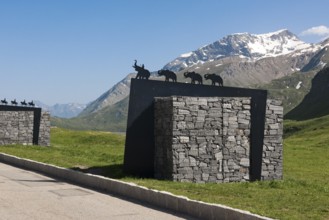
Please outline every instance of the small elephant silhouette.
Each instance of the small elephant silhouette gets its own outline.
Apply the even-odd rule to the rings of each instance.
[[[191,84],[196,84],[194,83],[198,82],[198,84],[203,84],[203,82],[202,78],[200,74],[194,72],[194,71],[192,72],[185,72],[184,74],[185,78],[191,78]]]
[[[165,76],[165,81],[169,81],[170,78],[173,82],[177,82],[177,78],[176,74],[172,71],[168,70],[159,70],[158,73],[159,76]]]
[[[210,79],[212,81],[212,85],[215,86],[217,82],[219,86],[223,86],[223,80],[221,76],[214,74],[205,74],[204,77],[207,81],[208,80]]]
[[[136,79],[144,79],[148,80],[150,76],[150,74],[149,70],[145,69],[144,66],[145,65],[139,66],[137,64],[137,60],[135,60],[135,62],[133,66],[133,67],[137,72]]]

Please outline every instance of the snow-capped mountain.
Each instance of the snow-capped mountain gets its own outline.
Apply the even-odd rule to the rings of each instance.
[[[200,48],[195,51],[183,54],[164,66],[163,69],[168,69],[177,72],[189,67],[201,68],[197,71],[202,73],[211,68],[204,69],[198,65],[211,62],[222,61],[211,65],[217,67],[221,65],[229,63],[230,67],[226,68],[226,75],[232,75],[232,72],[238,72],[240,67],[234,66],[241,61],[248,61],[250,63],[238,64],[244,66],[243,71],[247,71],[258,78],[257,83],[262,81],[267,77],[269,82],[273,78],[283,76],[286,72],[290,72],[300,68],[298,59],[289,59],[293,62],[282,66],[281,63],[276,63],[276,69],[272,68],[272,72],[264,68],[258,68],[259,72],[255,72],[255,61],[265,58],[275,57],[288,54],[297,51],[312,49],[315,45],[308,44],[298,39],[294,34],[287,30],[280,30],[275,32],[264,34],[258,34],[241,33],[229,35],[218,41]],[[119,82],[86,107],[81,113],[80,117],[90,113],[95,112],[105,107],[116,103],[129,95],[130,89],[130,79],[136,74],[130,74],[125,78]],[[255,82],[254,79],[246,79],[243,77],[240,79],[236,79],[231,83],[229,78],[227,81],[230,85],[239,86],[237,85],[246,86],[251,82]],[[263,73],[264,71],[269,73],[274,72],[276,76],[268,76]],[[152,72],[152,79],[157,79],[155,74]],[[219,68],[212,68],[215,72]],[[283,74],[276,74],[281,71]],[[225,60],[227,57],[229,61]],[[256,76],[263,74],[263,76]],[[238,83],[240,81],[245,83]]]
[[[309,44],[302,41],[295,35],[287,30],[283,29],[278,31],[264,34],[258,34],[240,33],[229,35],[208,45],[202,47],[194,51],[183,54],[167,64],[162,68],[171,70],[177,73],[178,81],[186,81],[182,75],[182,70],[187,71],[195,71],[201,74],[209,73],[210,72],[220,74],[224,80],[225,86],[233,86],[248,87],[259,84],[268,83],[272,80],[282,77],[301,70],[305,67],[309,69],[317,65],[324,65],[316,58],[316,62],[311,60],[315,55],[328,44],[328,39],[319,44]],[[84,116],[114,104],[122,100],[129,95],[130,89],[130,79],[136,75],[131,73],[125,78],[88,105],[79,116]],[[151,76],[152,80],[163,80],[157,76],[156,72],[152,72]]]
[[[280,30],[275,32],[264,34],[257,34],[241,33],[229,35],[220,40],[200,48],[192,52],[183,54],[174,60],[165,65],[162,69],[168,69],[176,72],[191,66],[221,59],[236,56],[240,58],[244,58],[251,61],[256,61],[264,58],[281,56],[300,50],[310,48],[313,46],[300,40],[299,40],[297,36],[287,30]]]
[[[299,40],[297,36],[287,30],[280,30],[280,31],[264,34],[254,34],[242,33],[229,35],[220,40],[178,57],[164,66],[163,69],[173,70],[177,75],[177,82],[191,82],[184,77],[183,72],[188,71],[195,71],[200,74],[213,73],[219,74],[224,79],[224,86],[246,87],[253,88],[268,84],[275,80],[283,78],[287,80],[286,84],[291,88],[295,88],[301,98],[308,88],[307,80],[311,79],[314,73],[329,63],[329,39],[317,44],[309,44]],[[109,123],[115,124],[109,115],[113,115],[118,107],[125,109],[128,104],[127,97],[130,91],[130,79],[136,75],[131,72],[121,81],[104,93],[97,99],[89,104],[79,116],[85,119],[89,117],[94,120],[96,113],[102,120],[103,124]],[[293,108],[300,100],[294,97],[294,103],[290,101],[289,95],[283,94],[284,103],[289,103],[288,109]],[[152,72],[150,80],[164,80],[164,78],[157,76],[156,72]],[[279,91],[286,88],[284,83],[279,83],[274,90]],[[124,130],[125,123],[120,122],[116,122],[119,127]],[[204,84],[210,84],[209,80],[204,80]],[[293,72],[298,74],[292,76]],[[108,115],[103,117],[99,115]],[[312,72],[312,74],[305,74]]]

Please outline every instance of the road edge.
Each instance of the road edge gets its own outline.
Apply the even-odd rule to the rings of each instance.
[[[102,176],[85,173],[44,163],[39,162],[10,155],[4,153],[0,153],[0,162],[4,163],[25,169],[42,173],[52,177],[62,179],[78,185],[113,194],[148,203],[155,206],[179,213],[185,214],[200,219],[207,219],[211,220],[216,219],[230,220],[234,219],[239,220],[270,220],[271,218],[266,217],[251,213],[248,211],[241,210],[218,204],[207,203],[195,200],[192,200],[183,196],[178,196],[168,192],[150,189],[133,183],[124,182],[119,180],[108,178]]]

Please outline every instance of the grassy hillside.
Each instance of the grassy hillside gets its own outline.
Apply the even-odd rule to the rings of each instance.
[[[307,73],[297,72],[279,79],[274,80],[270,83],[265,85],[257,86],[255,87],[258,88],[268,90],[268,94],[269,98],[282,100],[285,114],[297,106],[303,99],[306,94],[310,91],[311,87],[311,79],[316,75],[317,70],[306,72]],[[296,87],[301,81],[300,88]]]
[[[287,119],[302,120],[314,118],[323,116],[329,114],[329,103],[328,99],[329,89],[329,67],[322,70],[316,74],[312,81],[312,87],[310,91],[299,105],[291,111],[285,116]]]
[[[306,121],[284,121],[284,137],[284,181],[269,181],[241,183],[215,184],[204,184],[182,183],[149,179],[142,179],[126,176],[122,173],[124,146],[124,136],[107,132],[73,131],[57,128],[51,128],[51,147],[25,146],[0,146],[0,152],[8,153],[14,155],[65,167],[106,176],[136,183],[153,189],[164,190],[193,199],[214,203],[222,204],[250,211],[258,214],[280,219],[329,219],[329,165],[328,161],[329,155],[329,116]]]

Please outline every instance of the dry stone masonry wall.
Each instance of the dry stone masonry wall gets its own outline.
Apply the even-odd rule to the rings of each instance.
[[[0,145],[16,144],[31,145],[33,144],[34,120],[34,111],[0,111]],[[50,116],[48,112],[42,112],[41,117],[39,132],[39,145],[46,146],[50,146]]]
[[[0,144],[3,145],[15,143],[18,143],[28,145],[32,145],[33,137],[33,111],[0,111]]]
[[[39,130],[39,134],[38,145],[45,146],[50,146],[50,113],[46,111],[42,111],[41,114],[40,126]]]
[[[219,183],[226,182],[249,181],[250,156],[251,102],[250,98],[242,98],[202,97],[174,97],[167,97],[155,98],[155,177],[157,178],[183,182],[195,182],[199,183],[214,182]],[[282,116],[281,112],[282,108],[279,102],[272,101],[268,101],[266,118],[266,137],[264,141],[263,165],[262,170],[262,179],[276,179],[282,177]]]
[[[267,180],[282,179],[283,167],[282,168],[283,162],[283,147],[282,143],[283,129],[283,111],[282,102],[277,100],[267,100],[266,113],[266,118],[264,136],[263,154],[262,163],[262,174],[261,172],[262,179]]]

